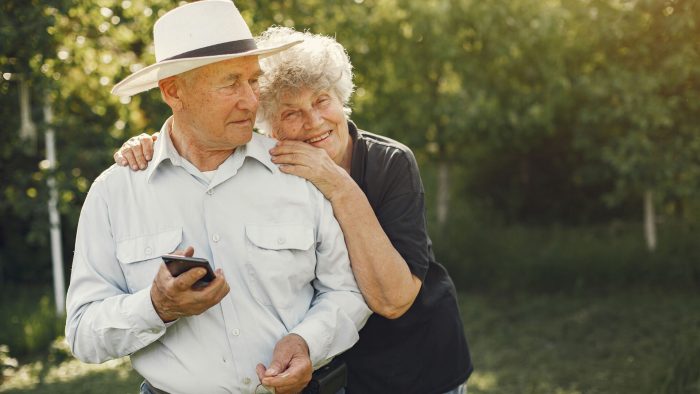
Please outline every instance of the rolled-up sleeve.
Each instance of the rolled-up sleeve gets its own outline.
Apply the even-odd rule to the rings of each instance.
[[[66,338],[75,356],[83,362],[97,363],[131,354],[155,341],[165,333],[166,327],[155,311],[150,298],[150,286],[133,294],[129,294],[125,278],[115,255],[115,243],[112,236],[109,215],[109,208],[104,198],[104,184],[98,179],[91,188],[82,209],[78,226],[70,284],[67,296]]]
[[[359,330],[363,327],[371,313],[358,288],[351,269],[347,250],[341,228],[333,215],[331,203],[324,198],[321,198],[317,229],[316,266],[316,277],[313,283],[315,295],[310,308],[301,322],[289,332],[302,336],[308,344],[312,364],[316,367],[322,365],[330,359],[348,349],[359,340]]]

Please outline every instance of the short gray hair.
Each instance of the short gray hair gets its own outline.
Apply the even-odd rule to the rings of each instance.
[[[309,89],[313,91],[328,90],[332,92],[342,101],[346,115],[350,116],[351,110],[348,104],[354,88],[351,62],[345,48],[332,37],[314,34],[307,32],[299,32],[287,27],[270,27],[256,39],[260,47],[269,46],[299,40],[304,41],[288,49],[274,55],[260,59],[261,66],[263,73],[259,83],[260,93],[260,104],[258,112],[258,125],[263,131],[271,132],[271,122],[279,107],[280,100],[283,94],[297,92],[303,89]]]

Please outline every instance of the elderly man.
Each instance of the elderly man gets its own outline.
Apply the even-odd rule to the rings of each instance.
[[[130,355],[134,368],[146,379],[141,392],[200,393],[255,393],[262,376],[278,376],[273,386],[278,393],[299,391],[310,377],[298,375],[298,371],[308,371],[309,362],[317,366],[352,346],[370,313],[359,292],[351,271],[343,236],[328,201],[311,183],[279,171],[268,155],[275,141],[252,133],[258,102],[259,56],[275,53],[296,43],[258,49],[240,13],[229,0],[207,0],[184,5],[162,16],[153,28],[157,63],[134,73],[112,89],[116,95],[132,95],[157,86],[173,114],[164,124],[149,169],[138,173],[114,165],[94,181],[81,212],[67,304],[66,337],[76,357],[90,363]],[[216,268],[215,279],[205,287],[193,286],[206,272],[198,267],[173,278],[159,256],[180,249],[184,255],[204,257]]]

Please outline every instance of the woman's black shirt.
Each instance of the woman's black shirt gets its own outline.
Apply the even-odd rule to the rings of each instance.
[[[413,274],[422,280],[422,286],[413,305],[403,316],[392,321],[374,313],[360,332],[359,342],[341,356],[348,364],[348,381],[347,392],[351,394],[394,393],[412,393],[419,394],[442,393],[458,386],[468,378],[473,369],[457,304],[455,287],[444,267],[436,262],[426,228],[424,205],[424,191],[416,160],[409,148],[389,138],[358,130],[352,122],[348,122],[353,145],[351,176],[366,195],[383,229],[396,249],[405,260]]]

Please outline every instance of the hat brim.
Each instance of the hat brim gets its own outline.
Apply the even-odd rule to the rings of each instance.
[[[157,63],[144,68],[133,73],[118,83],[112,88],[111,93],[121,97],[128,97],[148,90],[158,86],[158,81],[176,75],[210,64],[220,61],[236,58],[250,56],[269,56],[302,42],[301,39],[273,47],[265,48],[259,48],[251,51],[228,54],[190,58],[168,60]]]

